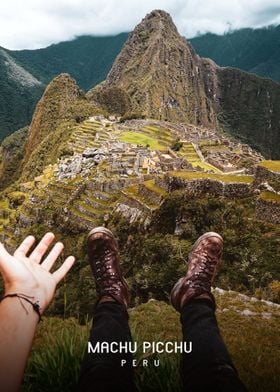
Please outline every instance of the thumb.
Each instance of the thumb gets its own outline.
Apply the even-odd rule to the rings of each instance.
[[[0,242],[0,271],[3,271],[7,265],[9,263],[10,263],[12,257],[5,248],[4,244]]]

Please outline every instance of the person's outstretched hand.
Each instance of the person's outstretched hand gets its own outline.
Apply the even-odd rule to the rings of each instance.
[[[44,260],[42,260],[47,251],[54,239],[54,233],[47,233],[31,253],[27,255],[35,241],[34,236],[28,236],[16,250],[13,256],[8,253],[3,244],[0,243],[0,271],[4,281],[5,289],[5,294],[14,293],[20,293],[34,297],[37,302],[38,299],[41,313],[47,308],[54,295],[56,286],[65,276],[72,266],[75,260],[73,256],[67,257],[63,264],[56,271],[51,274],[50,270],[61,253],[64,247],[60,242],[56,243]]]

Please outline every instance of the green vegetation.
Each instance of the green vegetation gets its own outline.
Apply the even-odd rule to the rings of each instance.
[[[5,209],[9,207],[9,203],[7,199],[1,199],[0,202],[0,207],[1,211],[3,209]]]
[[[12,65],[7,66],[7,57],[6,59],[7,52],[0,48],[0,142],[11,133],[21,128],[26,126],[30,123],[36,104],[40,98],[44,90],[45,86],[39,83],[35,84],[26,82],[25,84],[20,83],[17,78],[22,76],[19,71],[17,76],[13,74],[9,68]],[[8,63],[12,62],[13,65],[13,57]]]
[[[54,44],[46,48],[35,50],[9,51],[9,54],[15,58],[21,65],[44,83],[46,84],[57,75],[65,72],[70,74],[84,90],[89,90],[90,88],[104,80],[121,48],[128,37],[128,33],[123,33],[113,36],[96,37],[92,36],[82,36],[70,41]]]
[[[129,112],[125,113],[122,117],[121,116],[120,123],[122,123],[129,120],[136,119],[143,119],[145,118],[145,114],[144,114],[140,112]]]
[[[166,145],[163,144],[158,140],[157,139],[139,132],[129,131],[127,132],[123,132],[120,137],[120,140],[124,142],[139,145],[145,146],[149,146],[152,150],[166,150]]]
[[[11,51],[5,50],[12,59],[41,82],[41,84],[28,86],[19,85],[17,81],[7,76],[7,72],[5,62],[5,57],[0,52],[0,105],[1,109],[0,114],[0,141],[6,136],[16,130],[30,123],[36,105],[44,90],[47,85],[53,78],[62,73],[68,73],[74,78],[83,89],[88,90],[105,79],[114,61],[114,60],[128,36],[127,32],[115,36],[99,37],[83,36],[70,41],[52,45],[44,49],[32,50]]]
[[[204,170],[211,171],[212,171],[216,173],[221,173],[221,171],[217,168],[210,164],[206,162],[202,162],[194,147],[191,143],[183,143],[182,147],[179,152],[179,155],[184,156],[184,157],[187,161],[191,163],[194,168],[199,167]]]
[[[194,168],[199,167],[204,170],[209,171],[211,171],[215,173],[221,173],[223,172],[214,166],[206,162],[198,161],[192,164]]]
[[[260,164],[259,162],[259,166],[263,167],[275,172],[280,172],[280,161],[272,160],[268,160],[264,161],[263,160]]]
[[[271,392],[277,389],[277,374],[279,353],[279,340],[277,312],[260,302],[243,301],[236,293],[226,293],[222,295],[215,294],[218,308],[217,318],[223,336],[242,379],[251,392]],[[89,320],[83,327],[74,319],[45,318],[40,325],[24,379],[23,392],[46,392],[51,390],[55,392],[68,391],[76,391],[80,366],[86,346],[90,327]],[[135,369],[135,381],[139,392],[147,392],[155,391],[164,392],[180,392],[182,387],[179,374],[180,354],[149,354],[144,358],[150,361],[157,359],[161,362],[159,367],[150,366],[146,368],[142,366],[143,355],[140,349],[143,341],[181,341],[181,329],[178,315],[171,306],[163,302],[151,301],[130,310],[130,325],[134,339],[138,344],[138,351],[135,356],[138,365]],[[248,308],[255,315],[245,316],[238,312]],[[262,318],[262,312],[272,314],[270,319]],[[228,312],[220,312],[226,308]]]
[[[9,192],[7,196],[9,200],[9,204],[10,204],[12,208],[16,208],[22,204],[26,199],[28,195],[25,193],[19,191],[15,191],[13,192]]]
[[[24,144],[26,140],[29,128],[25,127],[15,132],[3,140],[0,149],[0,189],[3,189],[9,185],[13,183],[19,178],[20,174],[20,169],[22,160],[24,156]]]
[[[279,151],[280,139],[279,126],[280,114],[272,108],[280,107],[280,91],[279,84],[269,79],[260,78],[252,74],[248,74],[237,69],[227,68],[218,68],[218,77],[221,94],[220,107],[220,111],[218,118],[221,127],[228,133],[238,138],[243,142],[247,143],[253,148],[259,151],[268,159],[279,159]]]
[[[167,196],[167,192],[162,188],[158,186],[155,184],[155,180],[150,180],[146,181],[143,183],[146,188],[150,190],[159,195],[164,197]]]
[[[44,127],[45,134],[41,142],[34,148],[33,144],[29,142],[30,158],[25,157],[24,165],[21,176],[21,181],[26,181],[33,178],[41,173],[44,167],[56,163],[57,159],[64,155],[72,154],[73,150],[71,147],[71,139],[74,133],[79,129],[79,125],[77,125],[77,116],[84,119],[95,113],[101,112],[95,106],[87,101],[83,97],[72,102],[64,113],[62,118],[54,118],[55,126],[53,129],[52,126],[53,122],[46,119],[46,123]],[[77,138],[75,138],[76,143],[77,145]]]
[[[180,150],[183,146],[183,141],[182,143],[179,139],[175,141],[171,147],[172,150],[176,151],[180,151]]]
[[[222,35],[218,35],[209,33],[190,39],[191,44],[200,56],[213,59],[219,66],[229,66],[241,69],[245,71],[255,73],[261,76],[269,77],[280,83],[280,71],[278,65],[280,61],[280,57],[278,49],[278,45],[280,37],[280,31],[279,26],[271,26],[257,29],[245,28],[238,30],[231,31]]]
[[[265,298],[272,298],[269,286],[272,281],[276,279],[279,273],[279,265],[277,261],[280,256],[277,240],[279,233],[277,226],[258,221],[254,216],[255,205],[253,199],[246,199],[233,201],[214,198],[191,200],[184,192],[178,191],[169,195],[164,202],[154,213],[149,232],[145,233],[139,224],[127,226],[127,222],[119,216],[115,216],[109,227],[117,234],[120,241],[124,272],[130,283],[132,296],[136,304],[151,297],[166,301],[171,287],[184,271],[187,255],[192,243],[203,233],[209,231],[219,232],[224,238],[224,261],[222,270],[217,281],[217,285],[225,289],[232,289],[250,294],[254,294],[256,290]],[[179,233],[174,237],[175,228]]]
[[[91,101],[95,102],[103,107],[105,111],[109,112],[109,113],[118,115],[122,116],[126,113],[131,111],[131,102],[129,94],[123,89],[118,87],[112,87],[102,88],[103,84],[102,82],[101,84],[97,86],[93,89],[88,92],[87,96]]]
[[[169,172],[169,175],[189,180],[204,179],[208,179],[225,182],[228,183],[252,183],[253,181],[253,177],[248,175],[241,175],[221,174],[209,173],[201,172],[179,171],[172,171],[174,172]]]

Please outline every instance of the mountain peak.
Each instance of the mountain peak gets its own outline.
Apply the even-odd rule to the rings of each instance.
[[[71,78],[69,74],[63,72],[52,80],[47,87],[35,110],[27,139],[26,146],[25,160],[28,160],[32,152],[48,134],[54,131],[58,123],[59,119],[64,118],[67,114],[68,108],[79,98],[83,97],[83,93],[80,89],[75,80]]]
[[[164,120],[186,122],[213,127],[215,123],[212,107],[206,96],[205,91],[201,59],[197,56],[192,47],[179,33],[169,14],[160,10],[154,10],[145,17],[136,27],[130,35],[122,50],[116,59],[111,70],[108,75],[105,83],[99,86],[98,92],[99,100],[102,104],[102,91],[104,96],[112,96],[117,90],[122,100],[126,95],[126,101],[130,102],[131,112],[141,113],[148,117]],[[88,95],[94,98],[95,89]]]
[[[166,12],[162,10],[153,10],[153,11],[145,16],[141,22],[137,25],[132,34],[138,33],[142,31],[151,32],[159,31],[164,35],[168,32],[172,31],[176,34],[178,34],[177,28],[176,27],[170,15]]]

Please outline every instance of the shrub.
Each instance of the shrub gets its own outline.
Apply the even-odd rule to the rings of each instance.
[[[173,151],[178,151],[182,148],[183,144],[178,138],[172,145],[171,148]]]
[[[275,280],[271,282],[269,286],[271,294],[271,300],[275,302],[280,303],[280,282],[279,280]]]

